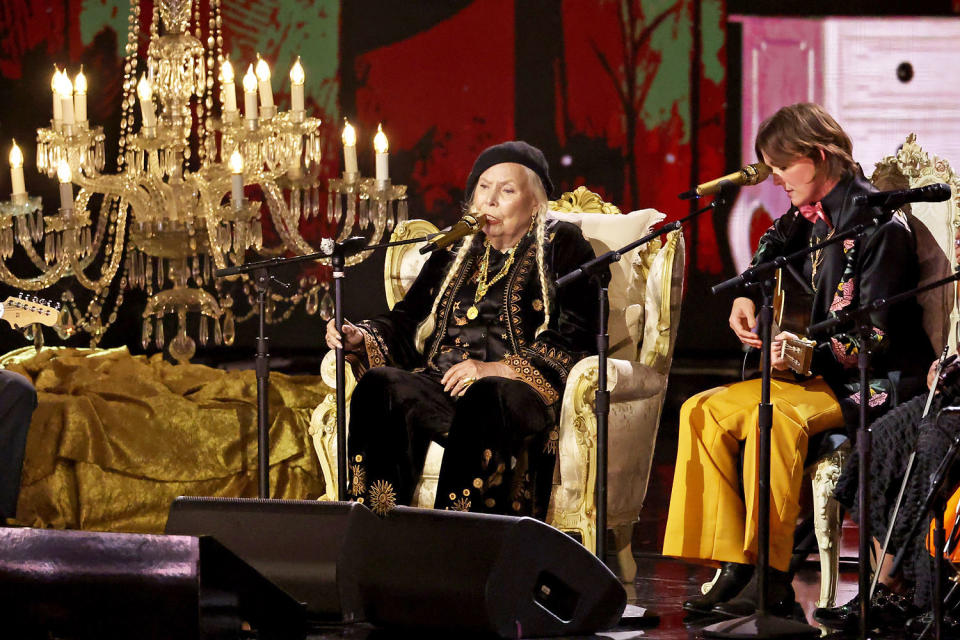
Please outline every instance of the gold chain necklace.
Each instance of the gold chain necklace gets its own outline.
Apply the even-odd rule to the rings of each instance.
[[[811,285],[815,293],[818,288],[816,282],[816,276],[819,268],[823,260],[823,247],[814,251],[812,258],[811,279]],[[824,242],[832,238],[836,230],[835,226],[824,239],[814,242],[815,245],[820,242]]]
[[[512,265],[516,251],[516,245],[512,248],[508,250],[508,255],[504,264],[498,273],[488,282],[488,274],[490,251],[491,246],[488,240],[485,240],[485,252],[480,265],[480,271],[477,282],[477,287],[474,304],[467,309],[466,314],[468,319],[473,320],[478,317],[479,311],[477,306],[491,287],[506,275]]]

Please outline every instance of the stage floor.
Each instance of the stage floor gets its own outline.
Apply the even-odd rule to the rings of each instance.
[[[712,577],[713,569],[673,559],[643,556],[638,558],[638,576],[632,585],[627,585],[628,601],[645,609],[660,618],[657,626],[626,625],[590,636],[576,636],[576,638],[611,638],[617,640],[640,638],[667,640],[684,640],[699,638],[702,628],[719,621],[723,618],[689,617],[681,609],[682,600],[698,593],[702,583]],[[415,638],[432,639],[465,637],[460,634],[381,630],[364,625],[317,629],[308,637],[312,640],[395,640]],[[819,571],[816,566],[801,569],[794,581],[794,587],[808,622],[813,622],[810,616],[819,593]],[[838,602],[846,602],[856,593],[857,579],[855,566],[843,567],[838,593]],[[893,633],[871,635],[876,640],[898,640],[908,638],[901,630]],[[856,634],[830,633],[828,629],[820,628],[823,634],[836,639],[855,638]]]

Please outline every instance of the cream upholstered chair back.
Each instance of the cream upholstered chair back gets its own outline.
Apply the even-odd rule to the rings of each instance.
[[[951,188],[951,198],[943,203],[917,202],[903,207],[917,240],[917,249],[920,266],[920,285],[926,284],[953,274],[956,268],[955,241],[960,223],[960,178],[955,174],[948,161],[924,151],[918,143],[915,134],[910,133],[895,155],[882,159],[876,166],[871,181],[882,190],[915,188],[937,183],[947,183]],[[924,311],[924,328],[938,354],[945,344],[950,344],[952,352],[957,350],[957,324],[960,314],[957,305],[957,285],[954,283],[920,294],[919,301]]]
[[[656,210],[648,209],[622,214],[618,208],[604,201],[596,194],[582,186],[551,203],[550,218],[569,222],[579,227],[598,256],[621,247],[647,233],[652,225],[662,221],[664,215]],[[643,336],[645,279],[634,272],[637,264],[644,264],[637,256],[651,256],[660,243],[634,248],[610,265],[611,278],[608,288],[610,311],[608,325],[610,340],[609,357],[636,360]]]

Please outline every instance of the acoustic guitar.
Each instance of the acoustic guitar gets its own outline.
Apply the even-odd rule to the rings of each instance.
[[[805,329],[809,323],[813,300],[813,291],[803,283],[797,273],[779,268],[776,273],[776,288],[773,302],[774,320],[773,336],[783,330],[798,335],[797,339],[788,338],[781,343],[781,357],[791,370],[801,375],[808,376],[812,374],[811,368],[813,353],[816,342],[805,337]]]
[[[15,329],[21,329],[31,324],[40,324],[52,327],[58,323],[60,313],[59,308],[52,307],[49,301],[40,299],[35,296],[25,296],[21,293],[18,297],[10,296],[0,304],[0,318],[6,321]]]

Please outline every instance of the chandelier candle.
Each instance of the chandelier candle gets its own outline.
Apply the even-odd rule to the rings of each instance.
[[[58,81],[57,92],[60,96],[62,119],[63,125],[68,135],[72,132],[72,128],[75,123],[75,118],[73,98],[73,86],[64,70],[58,77]]]
[[[66,160],[61,160],[57,169],[57,173],[59,184],[61,204],[61,208],[65,211],[73,211],[74,205],[72,189],[72,175],[70,167]]]
[[[299,56],[291,69],[290,73],[291,87],[291,108],[292,116],[295,121],[302,122],[305,112],[304,91],[305,74],[299,58]]]
[[[253,70],[253,65],[251,64],[243,78],[242,82],[244,90],[244,98],[245,106],[244,113],[249,128],[255,129],[258,117],[257,112],[257,80]]]
[[[156,125],[156,118],[154,106],[152,101],[153,91],[152,85],[145,75],[142,75],[137,87],[137,92],[139,97],[143,127],[153,129]]]
[[[260,104],[260,114],[261,118],[269,118],[274,116],[276,110],[273,101],[271,82],[271,74],[269,66],[266,61],[258,57],[258,59],[255,70],[259,92]]]
[[[58,89],[60,72],[55,65],[54,67],[55,71],[51,81],[51,85],[53,100],[53,116],[54,126],[56,130],[60,130],[62,126],[62,122],[63,118],[62,113],[62,106]]]
[[[243,206],[243,177],[244,165],[243,158],[238,149],[235,149],[230,157],[229,163],[232,175],[232,190],[231,195],[234,209],[241,209]]]
[[[81,126],[85,127],[88,119],[87,114],[87,82],[81,65],[81,69],[77,75],[74,82],[74,107],[76,120]]]
[[[388,160],[388,140],[382,130],[382,125],[378,125],[378,131],[374,138],[374,142],[376,166],[375,177],[377,182],[381,184],[389,181]]]
[[[221,76],[223,100],[223,113],[225,121],[232,122],[236,120],[238,112],[236,98],[235,76],[232,64],[231,64],[228,57],[224,60],[221,70]]]
[[[23,156],[20,149],[14,140],[9,156],[11,179],[11,191],[12,199],[16,201],[26,195],[23,168]]]
[[[345,124],[342,135],[342,139],[344,147],[344,162],[345,164],[344,173],[348,175],[356,175],[358,172],[358,168],[356,150],[356,132],[353,126],[345,119]]]

